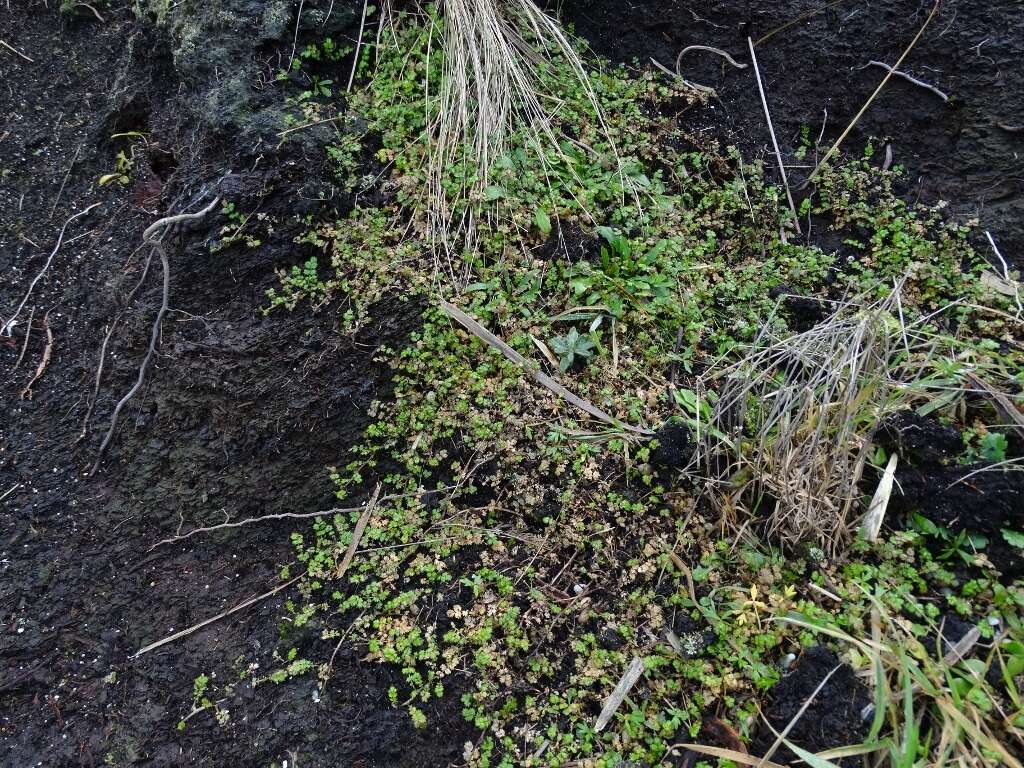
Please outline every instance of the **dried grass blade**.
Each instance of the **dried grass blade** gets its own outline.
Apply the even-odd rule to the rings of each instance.
[[[531,365],[528,360],[466,313],[442,298],[438,300],[444,311],[467,330],[489,345],[501,352],[505,357],[528,373],[540,384],[578,408],[601,421],[630,432],[642,435],[652,435],[652,431],[624,423],[610,415],[588,401],[574,394],[561,384]]]
[[[761,763],[761,759],[735,750],[725,748],[688,743],[673,744],[673,749],[680,748],[706,755],[732,761],[743,765],[754,766],[760,765],[764,768],[787,768],[779,764],[769,761]]]
[[[642,658],[634,657],[626,671],[621,678],[612,693],[605,702],[594,728],[595,732],[600,732],[605,728],[617,711],[632,688],[642,675],[644,667]]]
[[[369,520],[377,505],[382,484],[378,483],[369,502],[368,502],[353,531],[352,537],[343,559],[336,572],[335,577],[340,578],[345,574],[351,564],[362,538],[364,532]]]
[[[870,503],[869,508],[862,525],[862,531],[866,540],[872,542],[877,540],[887,507],[891,496],[898,459],[898,455],[894,453],[890,456],[877,489]]]

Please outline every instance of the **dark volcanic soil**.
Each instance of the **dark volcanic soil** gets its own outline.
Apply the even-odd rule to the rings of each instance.
[[[597,52],[613,60],[649,66],[651,57],[672,70],[680,50],[693,44],[720,48],[749,66],[748,36],[756,41],[775,30],[780,30],[755,48],[776,132],[793,186],[799,186],[815,159],[812,151],[803,162],[792,156],[805,126],[812,143],[824,129],[823,145],[832,145],[886,74],[869,60],[894,64],[928,16],[933,0],[880,0],[869,3],[817,0],[712,0],[704,3],[687,0],[561,0],[563,15]],[[942,0],[939,12],[900,69],[944,91],[949,101],[906,81],[893,77],[842,146],[851,154],[860,154],[870,137],[877,137],[875,161],[883,162],[885,142],[891,144],[894,162],[907,168],[905,196],[927,202],[947,201],[956,218],[980,217],[982,230],[990,230],[1005,258],[1024,267],[1024,14],[1018,0]],[[713,53],[692,51],[682,59],[682,73],[688,80],[715,88],[719,95],[700,116],[686,116],[709,136],[739,145],[747,156],[766,156],[766,165],[776,172],[768,131],[752,68],[734,69]],[[982,235],[975,241],[980,252],[996,261]],[[827,10],[784,29],[779,28],[826,6]]]
[[[823,646],[809,648],[794,662],[792,670],[772,688],[765,703],[764,716],[775,732],[766,727],[760,728],[752,746],[752,754],[763,755],[774,745],[778,734],[794,723],[786,736],[795,744],[812,752],[819,752],[834,747],[861,743],[867,734],[869,723],[864,717],[865,708],[871,703],[871,697],[850,666],[840,663],[835,653]],[[772,755],[771,760],[785,764],[801,761],[784,745]],[[839,765],[852,768],[860,764],[859,758],[847,758],[839,761]]]
[[[276,284],[275,269],[299,261],[294,212],[342,214],[352,202],[333,190],[321,146],[325,136],[275,149],[280,107],[293,84],[274,85],[270,64],[291,47],[294,12],[273,28],[269,2],[215,2],[201,26],[196,57],[175,56],[174,32],[138,23],[128,8],[104,8],[103,24],[88,11],[68,17],[43,4],[16,0],[0,11],[0,38],[34,61],[0,51],[0,324],[8,320],[53,248],[65,219],[95,202],[100,205],[68,227],[62,246],[28,301],[10,337],[0,338],[0,648],[0,765],[251,765],[356,766],[445,765],[461,753],[467,735],[458,706],[429,714],[438,731],[420,734],[386,698],[391,672],[359,664],[359,649],[344,648],[335,660],[333,681],[320,697],[311,676],[278,686],[241,684],[225,698],[223,672],[255,665],[271,672],[284,593],[134,661],[128,657],[138,649],[274,587],[281,567],[292,560],[288,521],[251,526],[151,550],[152,543],[183,529],[251,516],[328,509],[334,501],[326,472],[361,433],[370,401],[387,393],[388,370],[373,359],[380,344],[398,347],[416,322],[417,309],[394,300],[376,308],[376,320],[354,338],[339,334],[332,309],[262,317],[265,290]],[[160,262],[154,258],[148,277],[112,337],[90,435],[78,442],[104,335],[141,275],[146,253],[132,254],[144,228],[163,215],[185,209],[231,169],[219,188],[246,213],[254,209],[277,218],[259,249],[235,245],[211,255],[209,246],[227,222],[219,213],[170,243],[171,299],[159,349],[142,392],[125,410],[117,435],[96,477],[86,477],[115,404],[134,379],[160,299]],[[208,692],[231,717],[222,728],[208,710],[175,727],[189,711],[194,678],[217,672]],[[136,152],[131,185],[97,184],[124,148]],[[336,2],[330,23],[341,38],[358,19],[357,3]],[[48,328],[53,337],[50,362],[29,397],[20,394],[45,356]],[[112,133],[142,131],[147,139],[117,143]]]

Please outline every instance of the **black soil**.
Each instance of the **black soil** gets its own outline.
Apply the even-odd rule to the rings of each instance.
[[[955,428],[945,425],[930,417],[922,417],[906,410],[887,420],[878,431],[876,441],[890,453],[897,453],[900,459],[895,478],[895,489],[886,512],[897,521],[911,513],[922,513],[933,523],[947,529],[952,535],[964,532],[981,534],[988,540],[984,553],[1005,578],[1010,579],[1024,575],[1024,558],[1019,548],[1011,546],[1003,537],[1003,529],[1018,531],[1024,528],[1024,475],[1012,466],[981,462],[965,465],[956,461],[964,447],[962,436]],[[942,549],[949,544],[940,541]]]
[[[394,299],[374,308],[374,321],[353,337],[339,332],[334,308],[263,317],[264,291],[278,283],[274,271],[309,256],[292,242],[300,227],[294,214],[339,215],[352,203],[334,189],[320,146],[328,136],[314,134],[276,150],[279,110],[291,84],[273,85],[273,70],[290,51],[294,11],[273,29],[264,12],[271,2],[211,3],[192,56],[183,54],[178,30],[156,30],[123,7],[103,7],[103,23],[89,11],[62,17],[58,5],[16,1],[0,11],[0,37],[33,61],[2,51],[0,66],[0,323],[10,318],[69,216],[96,202],[101,205],[69,226],[62,245],[8,337],[0,338],[0,715],[0,765],[263,765],[344,766],[446,765],[460,754],[467,735],[457,703],[429,713],[435,732],[417,732],[387,698],[393,672],[359,663],[360,649],[345,648],[335,658],[333,680],[321,694],[311,675],[282,685],[238,683],[241,671],[256,663],[263,675],[275,668],[283,594],[134,660],[134,651],[277,586],[280,569],[292,561],[289,521],[266,523],[150,549],[175,531],[246,517],[327,509],[335,504],[327,472],[362,433],[371,401],[388,393],[388,369],[374,359],[381,344],[399,348],[416,323],[418,308]],[[144,229],[160,216],[198,208],[219,191],[246,213],[257,210],[276,219],[258,249],[238,244],[210,254],[227,221],[218,213],[170,242],[171,308],[144,388],[125,410],[115,438],[96,476],[87,476],[116,401],[133,382],[160,299],[158,260],[113,334],[88,436],[79,442],[104,335],[142,275],[145,253],[133,253]],[[200,673],[213,674],[207,694],[231,715],[223,728],[208,710],[175,727],[189,713],[193,681]],[[131,185],[98,185],[98,178],[114,170],[116,152],[135,147]],[[339,38],[358,21],[357,3],[306,3],[306,8],[333,5],[331,25]],[[53,337],[49,363],[29,395],[21,393],[44,358],[48,328]],[[125,131],[144,132],[146,141],[110,139]]]
[[[750,750],[754,755],[764,755],[775,743],[777,736],[795,721],[786,738],[800,748],[815,753],[834,747],[861,743],[867,734],[871,716],[864,717],[871,698],[867,689],[856,677],[851,667],[840,663],[835,654],[827,648],[819,646],[807,650],[794,663],[790,672],[770,690],[764,710],[765,719],[774,731],[762,726]],[[798,762],[798,758],[784,745],[771,756],[772,761],[781,763]],[[858,757],[838,761],[841,766],[855,766],[859,764]]]

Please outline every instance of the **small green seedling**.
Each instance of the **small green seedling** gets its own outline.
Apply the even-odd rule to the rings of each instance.
[[[580,334],[574,327],[565,335],[552,338],[550,342],[551,349],[559,357],[559,367],[562,372],[566,372],[578,358],[586,360],[592,357],[595,344],[588,337]]]

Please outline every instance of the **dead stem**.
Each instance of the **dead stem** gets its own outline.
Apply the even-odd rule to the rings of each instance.
[[[49,311],[43,316],[43,325],[46,336],[46,344],[42,358],[37,368],[33,377],[25,388],[20,393],[20,398],[31,400],[33,395],[32,388],[35,383],[40,379],[46,370],[51,360],[54,337],[51,326],[48,321]]]
[[[798,215],[789,184],[773,125],[754,49],[753,41],[748,36],[748,44],[760,97],[778,164],[779,170],[787,197],[788,203],[792,213],[794,225],[798,234],[802,234]]]

